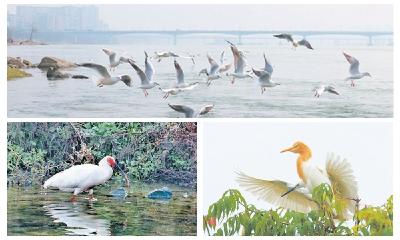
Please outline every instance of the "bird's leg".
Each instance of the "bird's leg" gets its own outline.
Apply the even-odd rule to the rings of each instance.
[[[76,196],[77,195],[73,194],[70,199],[70,202],[76,202],[77,201]]]
[[[353,80],[351,82],[351,86],[353,86],[354,88],[355,84]]]
[[[231,83],[232,84],[234,84],[235,80],[235,77],[233,77]]]
[[[285,193],[280,196],[283,197],[287,195],[288,194],[293,191],[300,186],[300,184],[296,184],[295,186],[291,188]]]
[[[89,196],[88,200],[91,201],[96,201],[96,199],[94,197],[93,193],[93,189],[90,189],[89,192],[88,196]]]
[[[144,96],[147,97],[147,93],[146,89],[143,89]]]

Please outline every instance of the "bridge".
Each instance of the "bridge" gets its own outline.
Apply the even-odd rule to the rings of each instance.
[[[369,45],[372,45],[372,41],[373,37],[386,35],[390,36],[393,35],[393,31],[284,31],[262,30],[127,30],[115,31],[111,30],[109,31],[77,31],[43,32],[39,31],[34,34],[38,36],[53,36],[73,38],[76,43],[83,38],[96,38],[101,39],[124,35],[164,35],[171,36],[173,44],[176,46],[179,36],[196,35],[203,35],[207,34],[212,35],[225,35],[236,36],[238,40],[238,45],[243,43],[242,36],[259,35],[269,35],[281,33],[290,33],[296,36],[300,36],[304,38],[311,36],[335,35],[363,36],[368,38]]]

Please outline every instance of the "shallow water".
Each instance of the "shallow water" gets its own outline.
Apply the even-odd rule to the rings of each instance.
[[[149,91],[150,95],[146,99],[141,90],[137,88],[139,80],[133,69],[127,64],[119,66],[114,74],[130,74],[134,79],[133,88],[128,88],[123,83],[97,88],[91,80],[72,79],[55,81],[48,81],[44,73],[37,69],[29,70],[34,77],[8,81],[8,117],[183,117],[169,108],[167,103],[187,105],[197,109],[205,104],[215,104],[215,109],[205,117],[389,117],[393,117],[393,49],[389,46],[366,46],[362,47],[348,46],[319,46],[313,51],[304,48],[292,49],[286,43],[278,46],[256,45],[244,45],[239,47],[246,52],[249,66],[263,67],[262,53],[266,52],[267,56],[274,67],[273,79],[283,85],[270,89],[263,95],[253,79],[238,79],[233,86],[227,77],[216,81],[208,88],[203,83],[195,90],[170,97],[166,100],[162,99],[162,93],[155,88]],[[46,46],[8,46],[8,56],[19,56],[37,63],[44,56],[54,56],[74,62],[85,62],[92,61],[106,65],[108,61],[107,56],[101,51],[102,47],[110,48],[119,53],[126,52],[143,66],[143,49],[149,52],[170,50],[182,54],[191,53],[198,54],[195,66],[187,59],[179,59],[185,74],[186,82],[205,81],[205,77],[199,77],[198,72],[209,65],[205,57],[208,52],[218,61],[221,50],[225,50],[228,63],[232,60],[232,54],[227,46],[219,45],[148,46],[116,45],[109,46],[91,45],[48,45]],[[356,87],[350,87],[350,83],[342,80],[347,77],[349,65],[343,56],[342,50],[360,59],[360,71],[371,72],[372,78],[364,78],[356,83]],[[157,63],[153,61],[156,71],[154,79],[164,87],[171,86],[175,81],[175,72],[172,58]],[[333,84],[341,95],[324,94],[320,99],[314,97],[312,89],[321,83]],[[91,69],[77,68],[69,72],[95,77],[94,73]]]
[[[77,203],[69,203],[70,194],[57,191],[46,190],[45,192],[39,188],[26,188],[8,187],[8,194],[7,220],[8,226],[8,235],[110,235],[196,235],[196,193],[191,190],[172,185],[152,184],[133,184],[126,199],[110,196],[110,191],[119,187],[115,184],[96,187],[94,193],[97,201],[89,202],[84,194],[79,195]],[[145,198],[147,192],[166,185],[173,191],[173,198],[168,201],[158,201]],[[184,196],[186,192],[189,196]]]

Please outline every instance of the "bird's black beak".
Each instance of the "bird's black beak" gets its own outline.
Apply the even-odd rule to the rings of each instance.
[[[115,165],[118,170],[120,171],[123,176],[124,177],[126,186],[129,187],[130,185],[129,179],[127,175],[126,174],[119,165],[117,162],[116,165]]]

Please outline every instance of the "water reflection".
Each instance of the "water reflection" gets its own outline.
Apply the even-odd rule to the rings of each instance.
[[[70,232],[66,235],[92,236],[97,235],[107,236],[111,234],[110,229],[110,221],[108,220],[99,218],[95,213],[92,207],[92,203],[86,203],[86,206],[82,203],[74,202],[61,202],[59,203],[55,203],[43,206],[47,215],[54,219],[54,223],[64,223],[66,226],[66,230]]]

